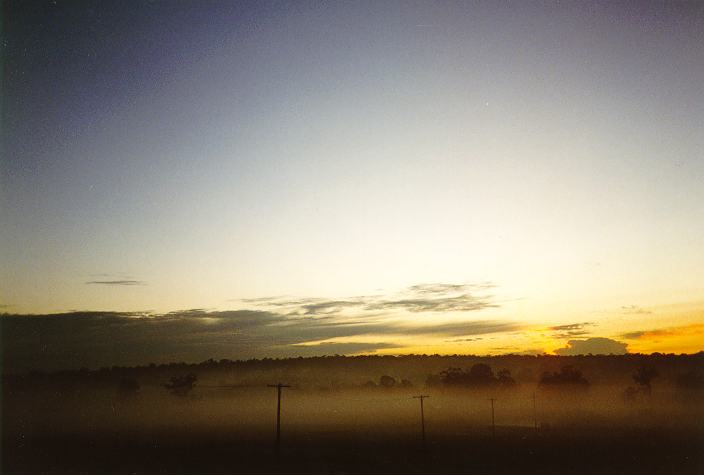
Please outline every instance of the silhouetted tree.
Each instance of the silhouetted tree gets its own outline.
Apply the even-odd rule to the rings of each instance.
[[[387,375],[384,375],[380,377],[379,385],[384,388],[393,388],[396,384],[396,379],[392,377]]]
[[[446,386],[459,386],[466,385],[467,379],[467,373],[460,368],[455,367],[451,367],[446,370],[442,371],[439,378],[441,383]]]
[[[510,383],[515,384],[515,381],[510,377],[510,373],[506,370],[502,373],[503,381],[494,375],[492,369],[487,364],[479,363],[474,365],[468,370],[464,370],[455,367],[451,367],[440,373],[440,382],[445,386],[454,387],[482,388],[495,386],[502,383]]]
[[[516,382],[508,369],[501,369],[497,374],[497,380],[499,385],[503,388],[510,388],[516,386]]]
[[[584,378],[581,371],[570,365],[568,365],[561,368],[560,372],[544,372],[540,380],[539,385],[544,388],[551,387],[567,387],[585,389],[589,386],[589,382]]]
[[[198,377],[194,374],[188,374],[184,376],[175,376],[170,378],[170,382],[164,385],[171,393],[177,396],[183,397],[187,396],[190,392],[195,386]]]
[[[472,366],[469,371],[469,378],[472,384],[479,385],[489,385],[493,384],[496,380],[493,373],[491,367],[483,363],[479,363]]]
[[[658,376],[657,372],[653,367],[642,366],[632,374],[634,382],[640,386],[640,391],[644,394],[648,396],[651,394],[651,382],[654,378]]]

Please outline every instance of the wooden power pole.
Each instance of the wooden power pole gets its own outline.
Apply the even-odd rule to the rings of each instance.
[[[536,399],[536,395],[534,391],[532,394],[533,409],[534,429],[537,435],[538,431],[537,412]]]
[[[285,385],[281,383],[278,383],[274,385],[266,385],[269,387],[273,387],[277,388],[277,408],[276,431],[276,448],[277,454],[280,450],[280,446],[281,410],[281,400],[282,388],[290,388],[290,385]]]
[[[423,403],[424,399],[430,397],[427,395],[422,395],[414,396],[412,398],[419,399],[420,403],[421,419],[422,441],[424,447],[426,443],[426,437],[424,419],[424,405]]]
[[[495,421],[494,406],[495,398],[490,398],[491,404],[492,427],[492,437],[495,437]]]

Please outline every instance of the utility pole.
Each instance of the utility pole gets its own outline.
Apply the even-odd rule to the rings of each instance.
[[[290,388],[290,385],[285,385],[281,383],[278,383],[274,385],[266,385],[269,387],[273,387],[277,388],[277,408],[276,431],[276,452],[279,453],[280,447],[280,432],[281,400],[282,388]]]
[[[534,425],[534,429],[537,435],[538,429],[537,415],[536,400],[536,396],[535,392],[532,393],[533,411]]]
[[[419,399],[420,403],[421,417],[422,441],[424,447],[425,447],[426,441],[425,427],[424,420],[424,407],[423,403],[424,399],[430,397],[427,395],[422,395],[414,396],[412,398]]]
[[[495,421],[494,406],[495,398],[490,398],[491,404],[492,425],[492,437],[495,437]]]

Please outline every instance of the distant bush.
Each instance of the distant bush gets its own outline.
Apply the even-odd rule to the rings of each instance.
[[[175,376],[170,378],[170,382],[164,385],[172,394],[177,396],[184,397],[188,395],[196,385],[197,377],[196,375],[191,373],[184,376]]]
[[[368,381],[360,386],[366,389],[370,389],[375,388],[387,390],[401,388],[407,389],[413,387],[413,385],[411,381],[407,379],[401,379],[399,380],[391,376],[387,375],[383,375],[379,378],[379,382],[377,383],[372,380]]]
[[[512,377],[508,369],[502,369],[495,376],[491,367],[482,363],[473,365],[469,370],[462,370],[461,368],[451,367],[436,376],[430,375],[426,381],[426,385],[441,385],[447,387],[480,388],[485,388],[498,387],[507,388],[515,386],[516,382]]]
[[[541,377],[539,384],[542,388],[557,387],[565,387],[587,389],[591,383],[583,376],[581,371],[570,365],[568,365],[561,368],[560,372],[544,372]]]
[[[642,366],[633,373],[632,377],[635,383],[640,386],[642,392],[649,395],[651,391],[651,384],[652,380],[658,376],[658,372],[654,368],[646,366]]]
[[[516,382],[508,369],[501,369],[497,374],[497,381],[501,387],[512,387],[516,385]]]

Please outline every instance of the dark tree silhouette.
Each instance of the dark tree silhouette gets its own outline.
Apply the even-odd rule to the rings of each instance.
[[[440,373],[440,381],[442,385],[449,386],[465,386],[468,379],[468,374],[460,368],[451,367]]]
[[[484,385],[489,385],[493,384],[496,380],[493,373],[491,367],[483,363],[479,363],[472,366],[469,371],[469,378],[473,384]]]
[[[645,366],[641,366],[640,368],[633,373],[632,377],[636,384],[638,384],[642,393],[648,396],[651,394],[651,382],[654,378],[658,376],[658,372],[654,368]]]
[[[486,388],[498,386],[505,388],[511,387],[515,385],[515,381],[511,376],[510,371],[506,369],[502,370],[495,376],[490,366],[482,363],[474,364],[469,370],[464,370],[455,367],[451,367],[440,373],[439,378],[440,384],[449,387]],[[434,378],[429,377],[428,381],[438,381]]]
[[[197,377],[196,375],[191,373],[184,376],[175,376],[170,378],[170,382],[164,385],[171,393],[177,396],[183,397],[187,396],[196,385]]]
[[[389,389],[389,388],[393,388],[396,384],[396,380],[392,377],[387,375],[384,375],[380,377],[379,384],[381,387]]]
[[[540,380],[539,385],[544,388],[570,387],[576,389],[586,389],[590,384],[583,376],[581,371],[570,365],[568,365],[561,368],[560,372],[544,372]]]
[[[515,386],[516,382],[508,369],[501,369],[497,374],[497,380],[500,387],[505,388],[510,388]]]

